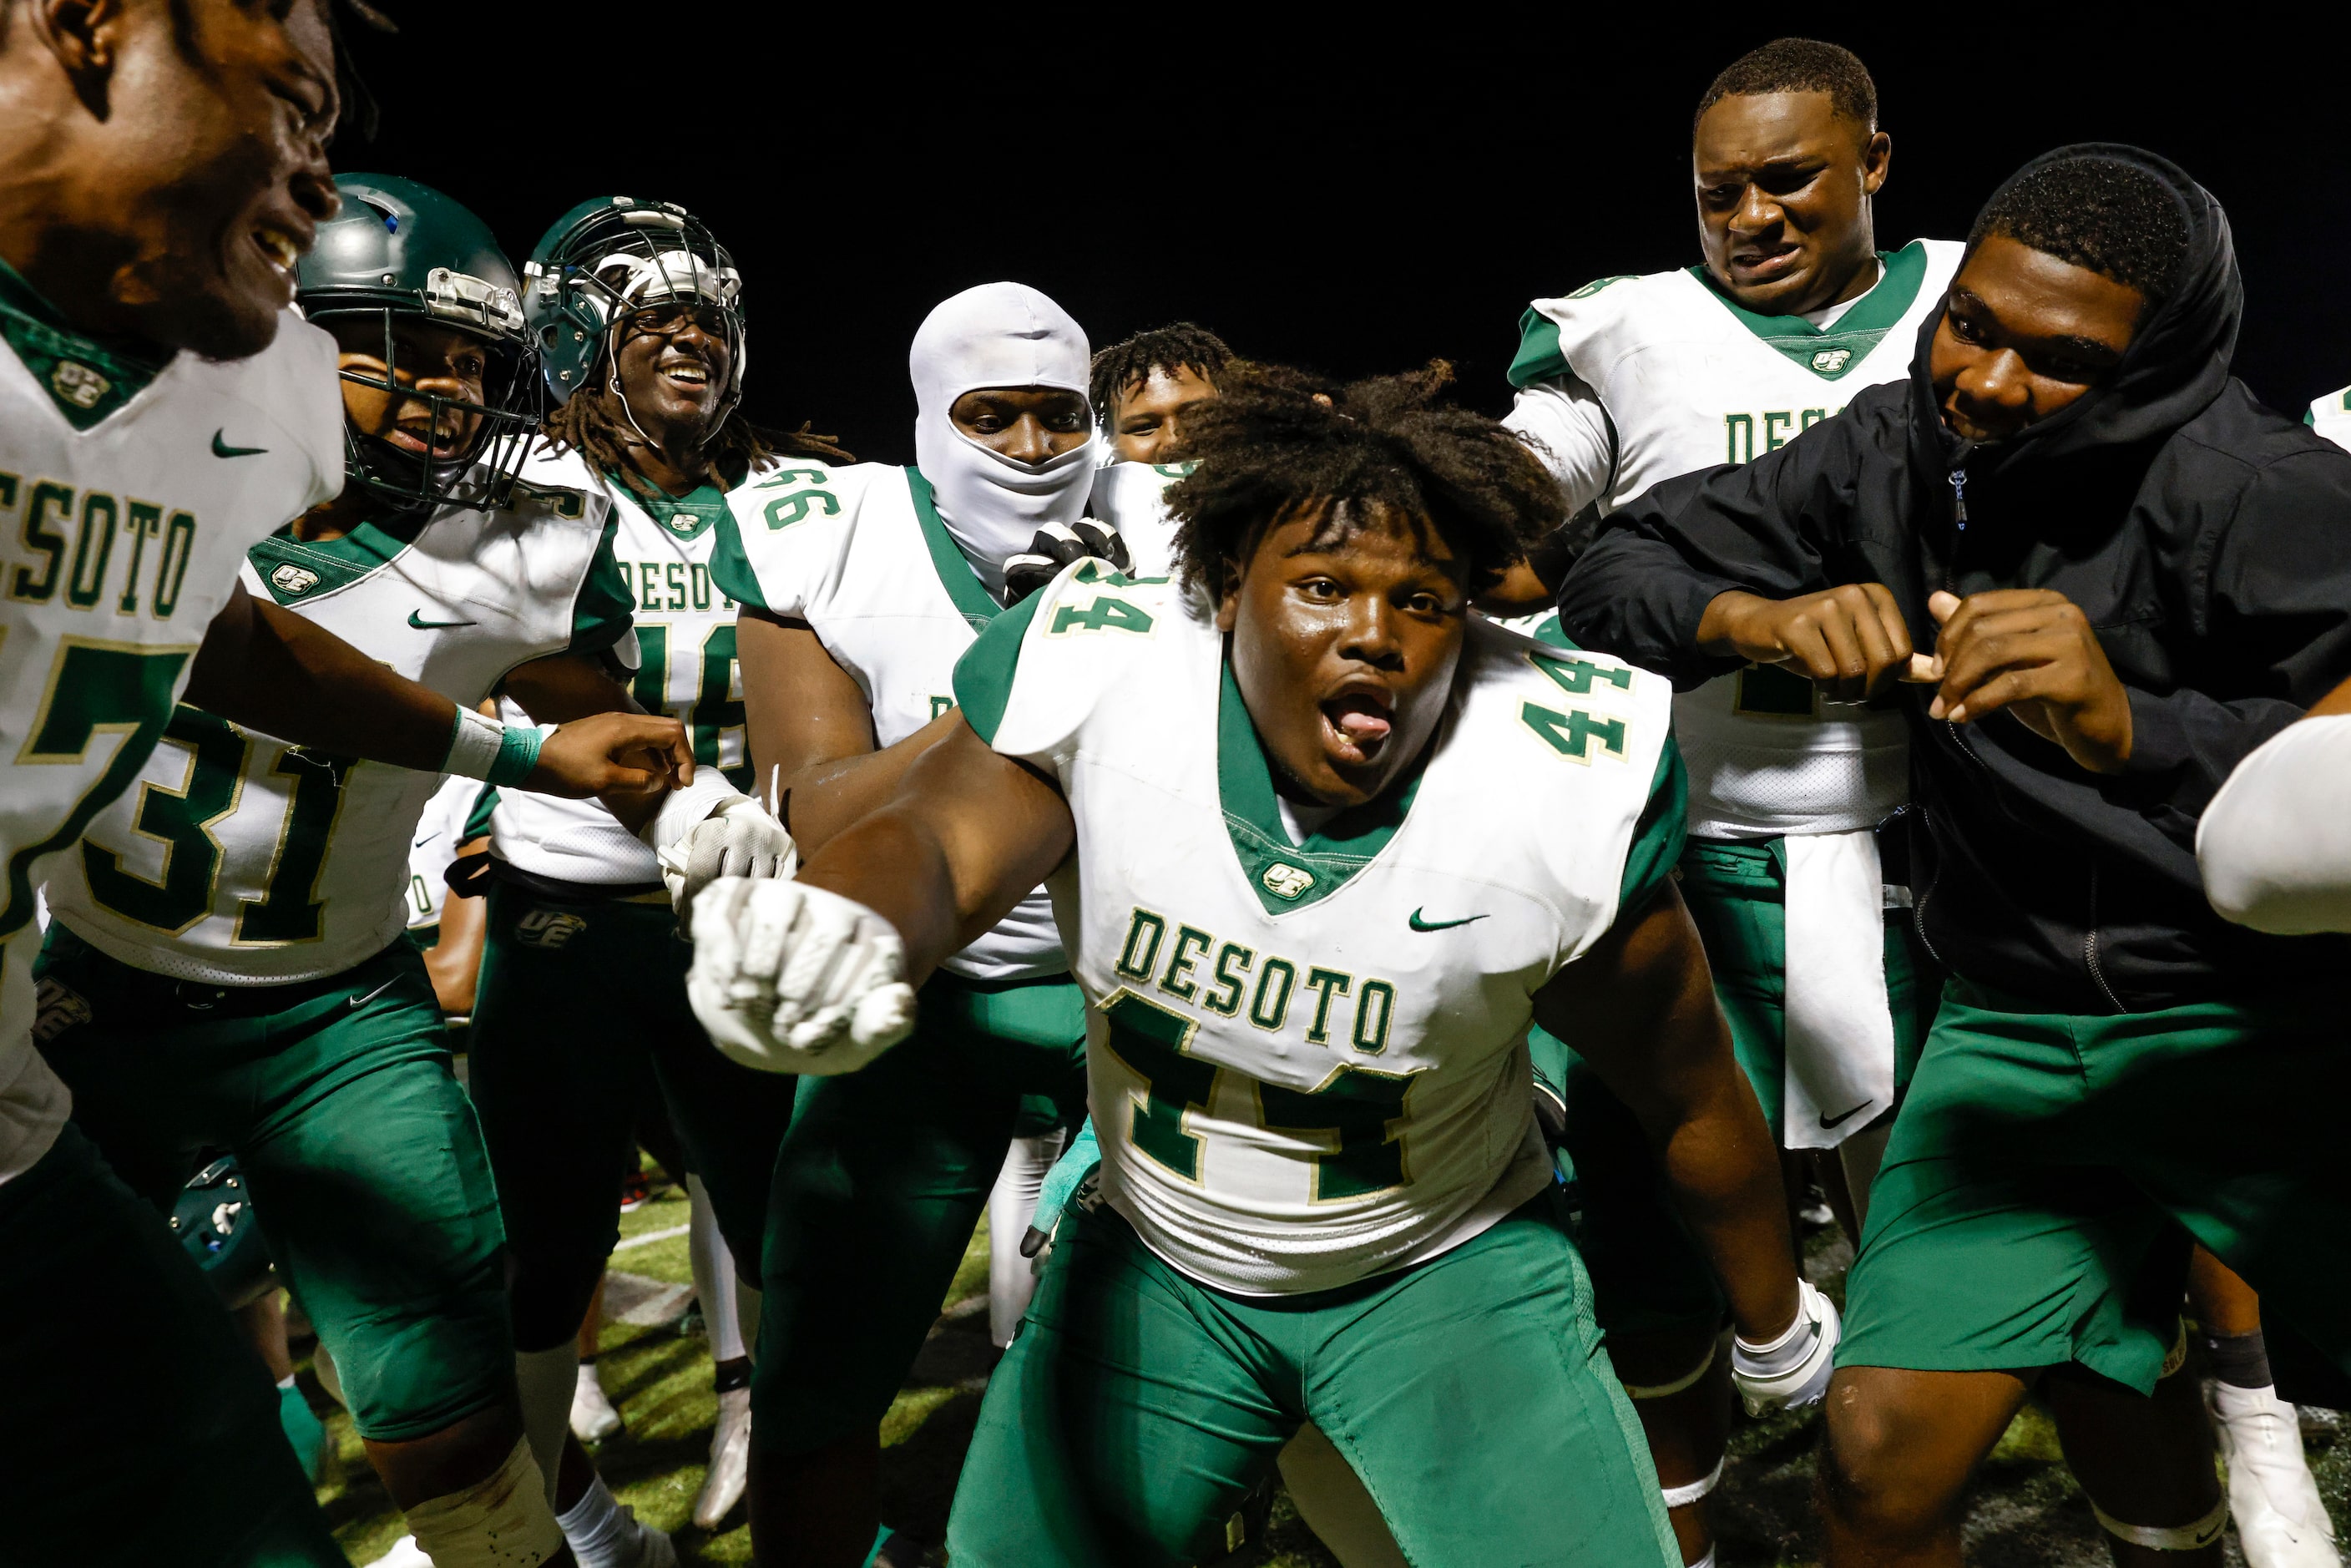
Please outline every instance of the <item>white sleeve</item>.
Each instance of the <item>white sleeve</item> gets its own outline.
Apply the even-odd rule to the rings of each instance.
[[[2351,716],[2329,716],[2296,722],[2250,755],[2237,767],[2200,818],[2196,841],[2207,896],[2225,918],[2276,936],[2351,931]]]
[[[1570,374],[1531,383],[1517,392],[1512,411],[1501,422],[1534,450],[1566,492],[1570,517],[1605,497],[1614,479],[1617,455],[1615,432],[1596,393],[1577,377]]]

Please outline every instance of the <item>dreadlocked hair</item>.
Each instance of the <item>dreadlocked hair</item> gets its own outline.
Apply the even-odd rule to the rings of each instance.
[[[1193,413],[1186,445],[1196,466],[1166,492],[1166,506],[1178,523],[1175,540],[1177,571],[1186,589],[1213,599],[1241,570],[1265,531],[1280,521],[1320,511],[1316,544],[1333,544],[1384,516],[1424,520],[1468,566],[1467,582],[1474,590],[1518,559],[1566,516],[1565,499],[1555,480],[1520,441],[1496,420],[1439,402],[1438,393],[1454,380],[1450,364],[1436,360],[1421,370],[1343,383],[1286,367],[1232,362],[1220,397]]]
[[[340,126],[350,128],[361,141],[373,141],[381,122],[380,104],[360,72],[350,45],[345,15],[366,31],[394,36],[401,30],[392,19],[366,0],[326,0],[322,7],[329,33],[341,108]]]
[[[1154,371],[1192,371],[1213,387],[1221,388],[1221,378],[1235,355],[1213,331],[1191,322],[1178,322],[1136,334],[1096,352],[1090,364],[1090,399],[1097,419],[1107,426],[1117,396],[1146,382]]]
[[[608,405],[601,356],[590,371],[590,384],[546,414],[541,433],[554,453],[577,449],[594,470],[617,475],[627,487],[643,498],[653,499],[656,490],[634,470],[622,433],[630,429],[624,417]],[[732,413],[704,445],[705,470],[722,491],[740,484],[745,476],[787,458],[804,457],[830,464],[852,464],[856,459],[831,436],[813,434],[810,421],[797,431],[775,431],[754,425]]]

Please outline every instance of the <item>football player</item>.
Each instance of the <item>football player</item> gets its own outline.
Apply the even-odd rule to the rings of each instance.
[[[1939,306],[1960,247],[1935,240],[1879,251],[1872,206],[1890,171],[1891,139],[1878,125],[1876,88],[1859,58],[1828,43],[1781,38],[1729,64],[1699,99],[1691,153],[1702,264],[1653,276],[1604,277],[1530,308],[1510,376],[1519,393],[1508,423],[1541,455],[1588,525],[1664,478],[1775,450],[1836,413],[1858,389],[1904,375],[1918,322]],[[1730,672],[1675,698],[1675,727],[1690,772],[1690,819],[1680,886],[1705,943],[1736,1048],[1782,1149],[1844,1151],[1826,1182],[1854,1231],[1898,1092],[1916,1061],[1934,1000],[1903,904],[1908,890],[1883,874],[1873,831],[1906,801],[1906,745],[1900,716],[1888,709],[1827,700],[1819,687],[1777,664]],[[1583,1238],[1612,1352],[1651,1434],[1688,1563],[1705,1564],[1713,1548],[1702,1500],[1719,1478],[1728,1436],[1727,1385],[1714,1358],[1716,1293],[1659,1194],[1638,1179],[1637,1139],[1623,1113],[1556,1043],[1537,1038],[1538,1071],[1563,1092],[1566,1143],[1584,1200]],[[1549,596],[1524,568],[1502,610],[1524,610]]]
[[[101,5],[29,0],[0,14],[0,98],[14,130],[0,151],[0,505],[17,540],[0,623],[0,698],[18,733],[0,825],[11,884],[0,905],[0,1240],[15,1261],[0,1316],[0,1358],[11,1368],[11,1418],[0,1431],[0,1500],[11,1561],[32,1564],[342,1563],[283,1436],[270,1384],[155,1212],[122,1187],[68,1117],[69,1094],[34,1047],[37,881],[140,772],[185,692],[223,715],[323,748],[423,769],[488,773],[581,793],[667,779],[608,758],[684,744],[670,720],[591,719],[538,747],[466,724],[449,699],[410,682],[238,583],[246,548],[339,490],[343,466],[332,340],[287,314],[297,260],[337,205],[324,152],[340,107],[329,30],[319,5]],[[97,1364],[47,1354],[57,1300],[77,1301],[80,1331],[111,1348]]]
[[[2262,407],[2226,372],[2243,296],[2220,206],[2179,169],[2139,149],[2095,143],[2044,154],[2003,184],[1980,214],[1947,304],[1922,322],[1909,382],[1865,390],[1844,416],[1750,465],[1669,481],[1626,506],[1568,577],[1560,615],[1570,636],[1631,655],[1688,685],[1754,662],[1784,662],[1847,695],[1885,689],[1906,672],[1918,853],[1931,871],[1917,925],[1953,976],[1886,1154],[1847,1289],[1850,1329],[1829,1403],[1821,1474],[1832,1563],[1957,1563],[1960,1490],[2031,1390],[2041,1390],[2120,1563],[2219,1563],[2225,1514],[2195,1389],[2177,1370],[2190,1235],[2262,1292],[2262,1309],[2351,1367],[2351,1329],[2342,1311],[2351,1217],[2325,1152],[2347,1079],[2324,951],[2227,925],[2206,901],[2191,850],[2200,811],[2231,770],[2351,669],[2351,457]]]
[[[1098,423],[1109,441],[1108,461],[1152,465],[1175,461],[1173,455],[1181,444],[1183,417],[1193,406],[1217,394],[1220,378],[1234,355],[1215,333],[1188,321],[1136,334],[1093,355],[1090,371],[1089,395]]]
[[[423,1553],[456,1557],[517,1538],[546,1562],[563,1551],[517,1410],[497,1198],[470,1106],[453,1076],[439,1001],[406,927],[412,840],[439,777],[296,745],[183,701],[124,794],[94,815],[77,851],[50,862],[52,921],[41,956],[45,1054],[74,1092],[76,1120],[131,1187],[168,1205],[196,1147],[232,1148],[267,1228],[275,1260],[333,1358],[354,1423]],[[339,345],[345,491],[248,550],[245,590],[423,684],[495,735],[472,708],[500,689],[550,723],[631,706],[602,664],[630,639],[630,602],[608,544],[604,504],[583,492],[517,482],[512,471],[537,423],[538,376],[515,275],[480,220],[435,191],[392,176],[343,175],[340,208],[298,270],[297,302]]]
[[[472,1083],[506,1214],[525,1416],[547,1465],[562,1450],[557,1500],[565,1520],[613,1506],[583,1449],[563,1437],[579,1378],[573,1343],[618,1233],[619,1195],[645,1095],[661,1093],[734,1255],[756,1260],[777,1147],[791,1113],[792,1088],[716,1054],[685,1001],[682,945],[655,853],[599,804],[502,794],[493,813],[486,950],[473,1033]],[[758,431],[738,413],[748,356],[741,277],[729,253],[695,215],[671,204],[614,196],[582,201],[549,227],[526,267],[526,308],[555,405],[525,479],[596,496],[612,517],[611,545],[636,623],[636,700],[686,725],[700,765],[739,786],[750,780],[736,653],[737,603],[714,583],[711,561],[732,496],[747,507],[846,455],[820,438]],[[716,1367],[721,1416],[695,1520],[711,1528],[741,1497],[749,1363],[738,1354]],[[762,825],[766,815],[740,798],[728,808]]]
[[[723,520],[714,569],[720,588],[745,606],[739,633],[752,755],[761,778],[779,776],[795,831],[815,844],[889,797],[909,759],[953,727],[955,663],[1006,607],[1008,567],[1043,531],[1078,524],[1095,470],[1084,332],[1040,291],[1008,282],[968,289],[935,308],[915,336],[910,361],[918,406],[915,466],[797,466],[766,477]],[[778,1560],[858,1568],[878,1538],[873,1487],[879,1422],[923,1342],[1015,1134],[1074,1124],[1083,1106],[1083,1008],[1041,889],[951,957],[926,988],[924,1030],[873,1072],[806,1083],[777,1169],[763,1267],[768,1293],[754,1384],[752,1520],[760,1552]],[[859,1260],[855,1288],[843,1288],[842,1260]]]
[[[1823,1387],[1834,1313],[1794,1272],[1768,1133],[1735,1062],[1670,873],[1683,836],[1683,791],[1664,684],[1613,661],[1564,654],[1468,616],[1471,592],[1562,514],[1555,485],[1491,420],[1431,405],[1428,376],[1349,388],[1340,410],[1286,386],[1239,384],[1193,417],[1194,473],[1173,491],[1182,583],[1140,583],[1085,562],[991,622],[956,669],[958,716],[887,807],[829,841],[793,884],[715,883],[695,915],[695,1000],[721,1046],[789,1071],[851,1070],[907,1030],[908,989],[1049,875],[1084,993],[1105,1202],[1067,1208],[1029,1320],[990,1384],[949,1530],[958,1564],[1186,1563],[1220,1550],[1228,1516],[1302,1421],[1314,1421],[1359,1473],[1413,1563],[1670,1563],[1678,1557],[1637,1425],[1600,1346],[1530,1101],[1526,1029],[1536,1012],[1594,1060],[1640,1116],[1732,1295],[1742,1372],[1761,1399],[1807,1399]],[[820,1081],[844,1087],[883,1077],[920,1036],[852,1076]],[[1561,1490],[1574,1488],[1574,1529],[1562,1529]]]

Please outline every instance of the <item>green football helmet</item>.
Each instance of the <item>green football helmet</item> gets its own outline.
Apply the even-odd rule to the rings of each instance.
[[[343,203],[337,218],[320,226],[315,245],[298,270],[297,303],[307,319],[323,325],[361,317],[380,322],[386,376],[348,368],[342,379],[425,402],[435,431],[472,416],[477,426],[463,451],[445,456],[413,451],[345,425],[347,474],[404,511],[445,504],[503,505],[540,421],[543,407],[537,358],[523,314],[519,280],[486,224],[452,199],[416,182],[392,176],[345,173],[335,180]],[[423,319],[481,338],[489,361],[480,403],[401,387],[394,319]]]
[[[729,254],[703,223],[676,204],[612,196],[582,202],[562,216],[543,235],[525,267],[525,311],[544,371],[548,393],[559,404],[587,384],[601,366],[613,394],[620,396],[616,361],[621,329],[635,314],[684,306],[715,311],[722,320],[729,351],[729,378],[716,409],[713,428],[722,423],[740,400],[747,352],[739,275]]]

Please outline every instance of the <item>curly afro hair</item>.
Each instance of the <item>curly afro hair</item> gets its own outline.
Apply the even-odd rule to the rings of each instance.
[[[1236,362],[1228,369],[1223,395],[1194,414],[1186,439],[1195,469],[1166,491],[1166,502],[1178,525],[1175,541],[1177,572],[1187,588],[1212,599],[1244,566],[1266,528],[1312,510],[1322,514],[1317,543],[1334,543],[1384,514],[1424,520],[1467,566],[1466,584],[1475,591],[1565,518],[1565,499],[1555,480],[1518,438],[1493,419],[1441,402],[1437,395],[1454,379],[1450,365],[1436,361],[1420,371],[1341,383],[1290,368]]]
[[[1097,418],[1107,429],[1117,398],[1148,381],[1152,373],[1189,370],[1214,388],[1234,355],[1222,340],[1207,329],[1190,322],[1178,322],[1136,334],[1096,352],[1091,361],[1090,400]]]
[[[2149,312],[2176,287],[2189,246],[2189,223],[2179,198],[2154,172],[2123,159],[2087,152],[2053,159],[2001,187],[1980,214],[1968,241],[1971,247],[1988,235],[2000,234],[2064,262],[2094,271],[2142,293]]]

